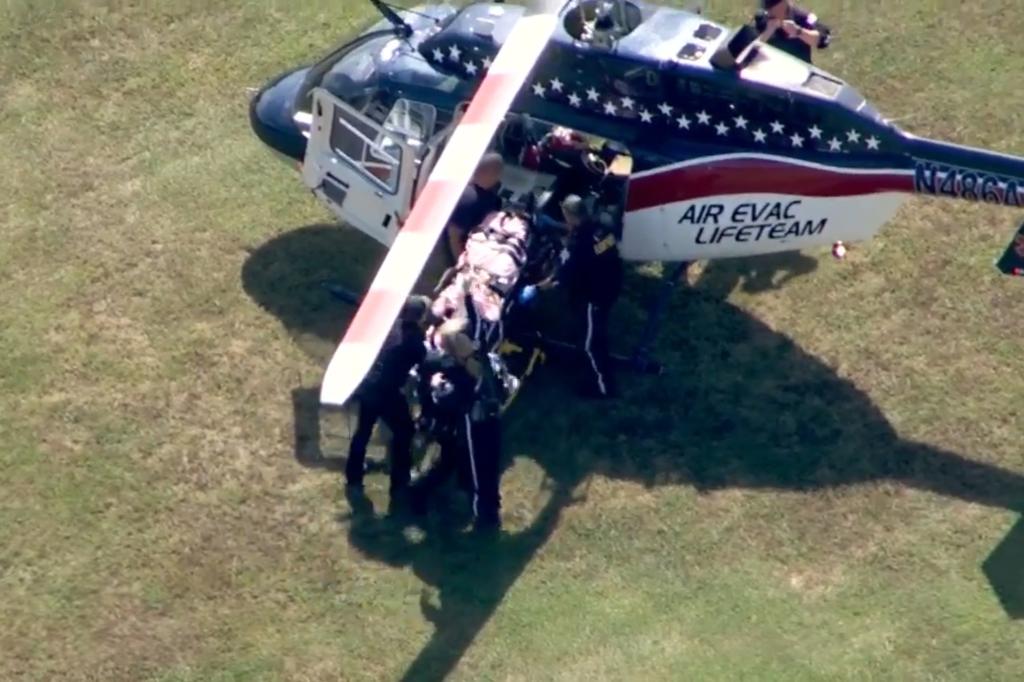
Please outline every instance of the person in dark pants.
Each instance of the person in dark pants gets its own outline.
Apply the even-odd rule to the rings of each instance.
[[[621,291],[623,276],[623,268],[613,225],[603,225],[599,219],[588,216],[582,199],[576,195],[569,195],[561,204],[563,214],[570,231],[566,260],[557,276],[557,283],[567,289],[578,341],[583,353],[583,372],[587,379],[584,389],[585,396],[601,398],[613,397],[617,392],[609,351],[608,328],[611,309]],[[550,282],[545,284],[544,288],[554,285]]]
[[[441,449],[440,457],[433,467],[414,483],[412,500],[414,512],[425,513],[428,495],[453,473],[460,472],[472,495],[475,525],[478,530],[500,529],[500,477],[501,435],[498,402],[488,398],[488,371],[477,358],[474,344],[466,333],[463,321],[445,323],[441,330],[442,342],[450,361],[424,380],[429,381],[432,404],[430,412],[436,424],[434,431]]]
[[[814,13],[793,4],[791,0],[762,0],[762,8],[755,16],[755,28],[759,32],[761,40],[806,62],[812,63],[812,49],[825,49],[831,44],[831,29],[819,20]]]
[[[498,152],[490,152],[482,156],[471,182],[464,190],[449,220],[446,230],[449,260],[449,265],[454,265],[464,249],[469,232],[479,225],[489,213],[500,210],[503,201],[499,195],[500,181],[504,165],[502,157]]]
[[[422,361],[426,351],[423,325],[429,309],[429,298],[413,295],[405,304],[400,319],[373,366],[356,393],[359,403],[358,425],[351,441],[346,467],[346,484],[353,488],[362,488],[365,465],[366,450],[376,422],[381,419],[392,432],[390,454],[390,488],[393,493],[406,488],[409,482],[411,466],[411,445],[414,429],[408,403],[402,391],[412,369]]]

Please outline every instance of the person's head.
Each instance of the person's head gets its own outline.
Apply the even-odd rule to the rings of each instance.
[[[560,207],[566,223],[571,230],[582,223],[585,217],[585,207],[582,198],[574,194],[570,194],[561,202]]]
[[[446,321],[439,327],[438,332],[440,339],[441,350],[463,365],[471,358],[475,351],[473,343],[469,336],[465,333],[468,326],[464,319],[453,318]]]
[[[788,15],[790,8],[790,0],[762,0],[762,8],[766,11],[770,18],[785,19]]]
[[[473,177],[473,182],[477,185],[486,189],[490,189],[499,184],[504,164],[502,157],[498,152],[489,152],[484,154],[479,163]]]
[[[400,314],[400,319],[403,325],[423,327],[427,324],[431,305],[431,301],[428,297],[419,295],[412,295],[406,301]]]

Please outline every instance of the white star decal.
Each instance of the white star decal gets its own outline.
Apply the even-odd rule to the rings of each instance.
[[[847,132],[847,137],[848,141],[853,142],[858,142],[860,138],[860,134],[855,130],[851,130]]]
[[[726,135],[728,131],[728,126],[723,122],[721,122],[715,126],[717,134],[720,136]]]
[[[677,118],[676,120],[680,128],[689,130],[691,121],[685,114]]]
[[[666,103],[662,103],[657,107],[661,113],[666,116],[670,116],[674,108]]]
[[[741,115],[734,118],[735,126],[738,129],[746,129],[748,121]]]
[[[568,96],[570,105],[574,107],[579,107],[581,102],[581,98],[574,92]]]
[[[609,101],[604,104],[604,112],[609,115],[616,115],[616,108],[613,103]]]
[[[653,116],[650,112],[643,108],[640,112],[640,118],[643,123],[651,123]]]
[[[773,131],[771,132],[780,134],[784,132],[784,126],[780,122],[776,120],[770,124]]]
[[[443,61],[444,57],[443,51],[439,48],[434,48],[432,54],[434,61]]]
[[[550,87],[553,92],[562,92],[563,88],[563,83],[557,78],[553,79],[555,80],[550,81]]]
[[[592,101],[596,102],[599,98],[599,94],[597,90],[592,87],[586,91],[586,94],[588,101]]]
[[[809,130],[810,137],[813,139],[821,139],[822,131],[818,126],[814,125]]]
[[[830,151],[841,151],[841,142],[838,138],[834,137],[828,141]]]
[[[470,61],[465,63],[465,68],[468,74],[473,75],[477,74],[478,68],[474,62]]]
[[[631,97],[626,97],[621,99],[622,107],[629,110],[632,110],[634,105],[634,101]]]
[[[459,46],[452,44],[449,49],[449,56],[451,60],[455,61],[459,61],[461,53],[461,50],[457,47]]]
[[[872,135],[871,137],[867,138],[866,142],[868,149],[873,150],[878,150],[880,141]]]
[[[492,62],[491,58],[487,57],[484,57],[482,61],[483,68],[486,70],[487,69],[491,66]]]
[[[710,124],[710,116],[706,113],[707,112],[703,110],[697,114],[699,124]]]
[[[545,88],[540,82],[533,84],[532,89],[534,94],[539,97],[544,97],[545,93]]]
[[[789,137],[794,147],[802,147],[804,140],[804,138],[797,133],[795,133]]]
[[[753,132],[754,140],[759,143],[764,143],[766,138],[766,134],[763,130],[759,128]]]

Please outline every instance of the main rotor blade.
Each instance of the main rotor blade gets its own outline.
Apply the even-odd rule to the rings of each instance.
[[[320,401],[326,405],[341,406],[349,399],[372,366],[389,332],[445,227],[463,191],[498,127],[540,56],[555,28],[560,0],[542,0],[538,10],[519,19],[495,57],[458,126],[454,131],[404,225],[398,234],[372,284],[328,366],[321,386]]]

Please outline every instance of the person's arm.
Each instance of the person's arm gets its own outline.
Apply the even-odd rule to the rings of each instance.
[[[466,239],[464,230],[455,223],[449,223],[447,227],[447,234],[448,244],[452,254],[453,258],[457,261],[465,248]]]
[[[767,42],[779,28],[784,28],[784,24],[779,19],[772,18],[767,21],[765,30],[758,36],[757,41],[760,42]]]
[[[828,47],[831,41],[831,30],[825,24],[818,22],[815,14],[811,13],[803,17],[798,17],[799,21],[788,20],[783,23],[783,29],[789,37],[798,39],[813,48],[823,49]]]

